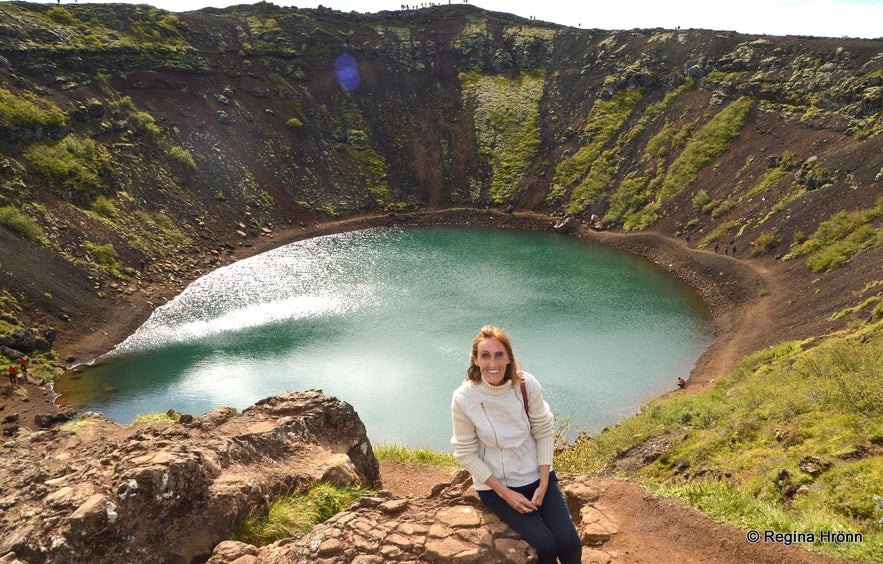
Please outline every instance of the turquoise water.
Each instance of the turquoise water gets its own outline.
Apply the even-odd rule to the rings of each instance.
[[[554,234],[464,227],[375,228],[296,242],[220,269],[192,283],[179,297],[158,309],[140,329],[99,361],[56,383],[63,402],[85,411],[98,411],[124,424],[138,415],[172,409],[197,416],[222,405],[242,409],[265,397],[291,390],[320,389],[353,405],[365,423],[372,442],[449,450],[450,396],[465,375],[472,340],[483,324],[497,324],[509,332],[522,367],[540,380],[552,409],[574,429],[595,432],[636,412],[648,400],[674,388],[677,377],[686,377],[712,337],[709,316],[694,292],[648,261],[599,245]]]

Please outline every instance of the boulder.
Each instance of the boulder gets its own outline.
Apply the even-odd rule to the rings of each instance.
[[[58,428],[34,432],[18,431],[16,441],[8,443],[0,462],[0,474],[11,477],[3,486],[4,510],[0,515],[0,552],[28,562],[111,562],[156,561],[187,563],[206,560],[220,544],[220,553],[247,557],[257,551],[256,547],[230,551],[227,542],[250,512],[265,509],[273,498],[324,480],[370,488],[379,484],[379,467],[361,421],[350,405],[315,390],[270,397],[238,414],[230,408],[217,410],[202,418],[180,418],[190,423],[168,422],[123,426],[96,414],[85,414],[70,430]],[[23,529],[23,519],[32,525]]]

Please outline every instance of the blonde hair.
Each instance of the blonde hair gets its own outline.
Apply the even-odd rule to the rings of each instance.
[[[470,358],[470,362],[467,371],[467,379],[475,383],[480,383],[482,379],[480,369],[476,363],[479,344],[486,339],[497,339],[504,346],[510,361],[506,368],[503,381],[511,380],[516,384],[520,384],[522,377],[515,357],[512,349],[511,340],[504,330],[498,327],[490,325],[485,325],[480,331],[473,341]]]

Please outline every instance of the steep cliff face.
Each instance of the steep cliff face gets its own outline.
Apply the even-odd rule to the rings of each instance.
[[[140,5],[63,5],[10,3],[0,5],[0,207],[3,211],[0,252],[6,310],[33,324],[53,324],[59,317],[74,321],[82,308],[112,316],[114,295],[131,280],[142,258],[164,265],[169,277],[182,256],[214,253],[201,267],[221,264],[230,247],[285,227],[341,215],[485,204],[591,218],[605,227],[686,235],[704,249],[738,240],[738,250],[783,258],[835,213],[874,210],[880,190],[883,93],[883,41],[755,36],[700,30],[610,32],[559,27],[461,5],[361,15],[274,7],[266,4],[175,14]],[[27,276],[49,266],[60,277],[35,286]],[[66,299],[73,288],[95,290],[84,298]],[[869,236],[861,248],[879,247]]]
[[[29,332],[58,325],[60,345],[93,333],[105,344],[126,335],[101,336],[113,318],[141,318],[198,274],[280,240],[384,222],[467,222],[519,228],[562,228],[651,258],[695,286],[709,305],[729,312],[707,354],[720,362],[701,364],[705,385],[727,371],[740,356],[781,340],[816,336],[883,318],[883,198],[883,41],[794,37],[765,37],[701,30],[597,31],[551,26],[460,4],[368,16],[258,5],[175,14],[143,6],[15,3],[0,4],[0,362],[13,361],[32,342],[39,357],[46,347]],[[349,457],[363,483],[376,479],[376,460],[353,446],[366,444],[362,431],[342,450],[327,437],[307,437],[295,447],[287,440],[302,430],[294,414],[274,411],[304,398],[271,399],[240,417],[223,410],[193,422],[135,430],[100,421],[93,427],[121,439],[82,441],[71,431],[38,431],[11,449],[3,475],[15,477],[5,503],[19,513],[42,516],[19,532],[20,520],[9,520],[3,548],[38,558],[48,549],[60,559],[125,548],[115,542],[84,544],[82,532],[106,539],[137,530],[138,550],[164,542],[176,560],[205,559],[251,506],[261,506],[301,474],[277,468],[316,448]],[[261,549],[260,558],[351,557],[350,544],[369,556],[390,538],[406,540],[395,557],[404,560],[427,556],[481,562],[524,551],[454,483],[423,505],[377,496],[297,542]],[[21,476],[16,468],[42,460],[49,447],[60,461],[85,448],[94,455],[83,467],[65,462]],[[258,554],[255,547],[224,542],[211,557],[220,563]],[[226,473],[233,467],[258,486],[219,494],[213,488],[242,479]],[[708,539],[700,532],[690,547],[667,560],[693,558]],[[436,526],[453,508],[463,517],[454,529]],[[183,499],[165,495],[181,483],[194,487]],[[171,515],[186,525],[159,539]],[[161,493],[149,498],[131,489],[132,480]],[[780,545],[774,554],[743,554],[747,560],[781,559]],[[335,413],[325,398],[313,397],[320,413]],[[315,474],[312,458],[303,481],[324,478]],[[404,534],[393,522],[417,523]],[[262,460],[232,459],[252,451]],[[660,243],[655,233],[682,239]],[[519,214],[497,213],[511,204]],[[644,529],[632,546],[644,546]],[[333,472],[346,477],[347,462]]]

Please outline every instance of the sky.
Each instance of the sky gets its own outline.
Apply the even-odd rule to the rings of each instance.
[[[767,35],[803,35],[832,37],[883,38],[883,0],[737,0],[724,3],[712,0],[468,0],[470,4],[485,9],[586,29],[621,30],[640,28],[697,28]],[[355,11],[365,13],[400,9],[404,6],[419,7],[432,4],[465,2],[462,0],[437,0],[433,2],[423,2],[396,0],[267,0],[276,5],[315,8],[321,6],[345,12]],[[236,4],[252,4],[258,0],[87,0],[83,2],[120,2],[146,4],[174,12],[183,12],[209,6],[220,8]],[[60,0],[65,4],[73,0]]]

